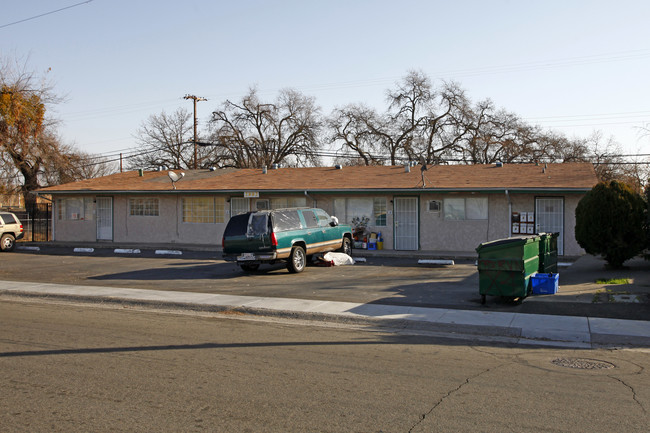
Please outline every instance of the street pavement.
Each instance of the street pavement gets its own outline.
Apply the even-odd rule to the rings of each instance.
[[[593,317],[588,314],[577,315],[535,314],[516,312],[470,310],[412,305],[387,305],[379,303],[367,303],[257,296],[241,296],[229,294],[187,292],[114,287],[25,282],[21,281],[0,281],[0,295],[61,298],[79,301],[123,303],[169,308],[177,308],[230,313],[237,312],[260,317],[290,318],[391,329],[403,333],[429,333],[454,336],[461,339],[480,340],[490,339],[507,343],[562,346],[580,348],[603,347],[650,347],[650,315],[645,315],[642,320],[630,320],[623,318]],[[568,305],[596,308],[598,303],[642,303],[641,310],[647,312],[650,281],[647,262],[639,259],[634,261],[624,271],[605,270],[601,261],[590,256],[584,256],[575,262],[563,263],[561,296],[550,295],[528,297],[525,302],[546,303],[561,302],[566,309]],[[632,283],[623,292],[612,285],[597,285],[593,282],[600,275],[609,278],[633,275]],[[165,254],[178,254],[166,250]]]
[[[650,262],[638,258],[627,262],[623,270],[606,269],[602,260],[589,255],[559,263],[560,289],[557,295],[529,296],[523,304],[504,311],[498,306],[499,300],[488,296],[488,304],[496,305],[497,309],[482,309],[477,305],[454,305],[453,292],[477,293],[476,280],[468,279],[454,283],[458,287],[444,292],[438,306],[423,302],[402,305],[398,302],[353,302],[337,299],[299,299],[291,297],[243,296],[230,293],[198,293],[194,291],[155,290],[124,287],[15,281],[0,281],[0,294],[39,297],[64,298],[82,301],[142,304],[156,306],[226,312],[238,312],[252,315],[323,321],[393,329],[399,332],[423,332],[444,334],[466,339],[490,339],[519,344],[543,344],[585,348],[589,347],[650,346]],[[93,245],[53,248],[46,243],[43,248],[50,254],[113,254],[151,257],[177,255],[219,257],[218,251],[195,251],[161,247],[137,249],[126,246],[113,249],[94,250]],[[433,257],[431,252],[355,251],[353,255],[363,263],[364,258],[391,257],[415,262],[442,258],[447,264],[454,259],[471,260],[471,256],[459,257],[451,253]],[[628,278],[629,284],[621,285],[596,283],[597,278]],[[37,253],[42,249],[36,244],[18,246],[22,251]]]

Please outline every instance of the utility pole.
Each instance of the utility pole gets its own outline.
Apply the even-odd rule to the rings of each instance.
[[[197,113],[196,115],[197,109],[197,101],[207,101],[206,98],[199,97],[192,95],[187,94],[184,97],[185,100],[191,99],[193,100],[194,116],[194,135],[193,139],[194,149],[194,169],[197,169]]]

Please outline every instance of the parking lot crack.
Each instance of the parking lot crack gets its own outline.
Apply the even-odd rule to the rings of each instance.
[[[626,387],[631,391],[633,400],[634,400],[636,404],[640,407],[643,412],[647,414],[647,411],[645,407],[642,403],[638,398],[637,393],[633,386],[630,385],[623,380],[617,377],[610,375],[607,376],[615,380],[620,383]]]
[[[419,419],[407,432],[411,433],[428,417],[434,412],[436,408],[442,404],[446,399],[452,396],[459,391],[473,380],[495,369],[499,368],[504,364],[486,369],[478,373],[468,377],[456,387],[450,390],[437,401],[433,405],[428,411],[420,415]]]

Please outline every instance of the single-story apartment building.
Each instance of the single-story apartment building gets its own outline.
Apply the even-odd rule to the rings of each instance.
[[[381,233],[384,249],[472,253],[480,243],[521,234],[544,232],[559,232],[558,247],[560,255],[575,256],[585,253],[575,241],[575,210],[579,200],[598,182],[594,168],[590,163],[564,163],[560,164],[509,164],[418,166],[350,166],[291,168],[186,170],[183,175],[166,171],[132,171],[40,189],[38,194],[51,196],[53,201],[53,238],[55,242],[95,242],[141,244],[190,244],[220,248],[223,231],[231,216],[253,210],[301,206],[320,207],[344,223],[366,220],[368,232]]]

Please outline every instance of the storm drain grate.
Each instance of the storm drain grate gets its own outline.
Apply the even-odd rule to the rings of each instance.
[[[557,358],[552,361],[553,364],[563,367],[578,369],[594,370],[615,368],[615,365],[611,363],[605,361],[592,359],[578,358]]]

